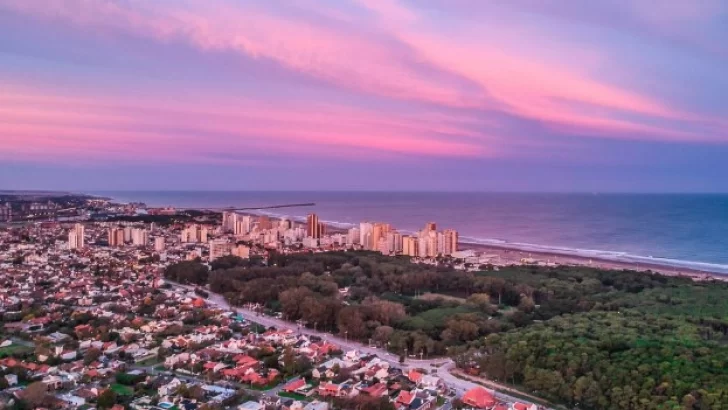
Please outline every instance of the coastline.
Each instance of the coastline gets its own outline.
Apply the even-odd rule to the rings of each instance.
[[[535,264],[544,264],[549,263],[560,265],[593,267],[602,269],[621,270],[649,271],[671,276],[681,276],[690,277],[696,280],[728,280],[728,266],[716,265],[716,270],[712,270],[708,267],[715,264],[684,260],[654,259],[637,255],[623,255],[619,252],[601,251],[594,251],[595,254],[584,254],[591,251],[576,249],[566,249],[552,248],[545,245],[541,245],[500,242],[483,244],[472,241],[480,238],[461,238],[460,245],[460,250],[473,250],[493,257],[493,264],[498,265],[522,264],[521,260],[525,258],[532,259]],[[355,224],[326,220],[322,220],[329,233],[342,233]],[[254,216],[266,215],[275,221],[284,218],[281,214],[262,209],[242,211],[238,213]],[[300,223],[306,221],[302,216],[288,215],[289,219]],[[181,206],[180,209],[205,209]],[[689,265],[706,265],[706,268],[693,267]],[[404,233],[411,233],[406,230],[399,230]],[[623,260],[627,258],[635,260]]]
[[[672,266],[666,264],[642,262],[618,261],[605,258],[576,255],[565,252],[530,251],[511,246],[504,245],[500,246],[461,242],[460,244],[461,250],[472,250],[491,256],[494,265],[521,265],[523,259],[531,259],[534,264],[548,264],[591,267],[612,270],[632,270],[642,272],[649,271],[669,276],[680,276],[689,277],[695,280],[714,280],[728,281],[728,275],[710,271],[691,268]]]

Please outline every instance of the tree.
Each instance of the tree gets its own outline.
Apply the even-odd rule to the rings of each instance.
[[[97,404],[100,409],[110,409],[116,404],[117,400],[117,393],[110,388],[108,388],[98,395]]]
[[[23,391],[23,400],[29,404],[31,408],[42,407],[48,398],[47,386],[42,382],[33,382],[26,387]]]
[[[534,300],[530,297],[525,295],[526,294],[522,294],[521,297],[518,307],[519,309],[520,310],[526,313],[530,313],[534,310],[535,306]]]
[[[237,256],[231,255],[227,255],[216,259],[212,262],[211,267],[213,271],[216,270],[230,269],[234,268],[238,266],[243,266],[247,264],[244,259]]]
[[[374,340],[382,344],[386,344],[390,339],[394,332],[394,328],[387,326],[378,326],[375,330],[372,337]]]
[[[337,322],[340,333],[352,339],[357,340],[365,338],[367,334],[367,331],[363,317],[363,316],[358,306],[345,306],[339,313]]]
[[[283,363],[283,370],[286,375],[289,376],[296,374],[296,358],[295,354],[293,350],[290,346],[286,346],[284,350],[282,359]]]
[[[102,350],[93,347],[88,349],[84,355],[84,363],[85,365],[89,365],[95,361],[99,359],[99,358],[102,354]]]
[[[203,285],[207,282],[209,274],[208,270],[206,266],[196,261],[183,261],[168,266],[165,271],[164,277],[182,283],[189,283]]]
[[[484,312],[488,314],[494,313],[497,309],[492,305],[490,296],[486,293],[476,293],[467,298],[467,302],[471,305]]]
[[[302,304],[301,302],[309,298],[315,301],[315,294],[309,289],[305,287],[299,287],[287,290],[280,293],[279,297],[282,312],[285,318],[289,320],[299,320],[302,316]],[[307,308],[311,309],[311,308],[307,303]]]

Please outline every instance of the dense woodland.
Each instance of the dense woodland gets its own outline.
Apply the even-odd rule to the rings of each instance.
[[[353,339],[370,340],[400,354],[430,356],[447,354],[455,357],[460,366],[568,406],[586,409],[728,409],[728,284],[721,282],[694,282],[687,278],[669,277],[651,273],[562,267],[554,268],[516,266],[468,274],[446,267],[411,264],[407,258],[386,257],[375,253],[343,252],[318,254],[273,255],[264,267],[260,261],[244,261],[230,256],[216,261],[211,271],[197,262],[184,262],[168,267],[167,278],[182,282],[209,286],[211,291],[223,294],[234,304],[259,303],[270,311],[279,312],[288,320],[302,320],[307,326],[344,334]]]

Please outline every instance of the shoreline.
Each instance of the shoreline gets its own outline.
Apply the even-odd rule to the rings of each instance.
[[[528,258],[534,260],[535,264],[545,264],[552,263],[557,265],[578,266],[590,267],[613,270],[631,270],[643,272],[649,271],[670,276],[683,276],[692,278],[696,280],[717,280],[728,281],[728,271],[724,272],[698,268],[672,265],[666,262],[654,261],[630,261],[596,255],[592,256],[578,255],[579,249],[574,249],[573,252],[555,250],[532,250],[524,249],[516,244],[487,244],[470,242],[466,240],[460,242],[460,250],[471,250],[493,256],[494,265],[522,265],[522,259]],[[346,231],[349,225],[353,226],[356,224],[322,220],[329,232],[341,233]],[[272,212],[249,210],[237,213],[254,216],[267,216],[273,220],[281,220],[284,216]],[[677,262],[687,264],[712,264],[707,262],[675,260]],[[299,223],[304,222],[305,218],[289,215],[289,219]],[[184,207],[175,207],[179,209],[192,209],[205,210],[204,208]],[[635,258],[647,258],[634,255]],[[546,246],[542,245],[530,245],[534,246]],[[406,230],[399,230],[406,233]]]
[[[531,259],[534,265],[552,264],[556,265],[579,266],[615,270],[632,270],[642,272],[650,271],[668,276],[680,276],[689,277],[696,280],[715,280],[728,281],[728,275],[716,272],[691,268],[673,266],[657,263],[621,261],[617,261],[606,258],[594,257],[589,257],[554,251],[530,251],[504,245],[500,246],[461,242],[460,244],[461,250],[472,250],[492,257],[493,265],[499,266],[512,265],[529,265],[521,261],[525,259]]]

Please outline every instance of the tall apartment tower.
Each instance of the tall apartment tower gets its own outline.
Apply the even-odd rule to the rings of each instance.
[[[359,244],[365,249],[371,249],[370,244],[369,244],[373,229],[373,224],[368,222],[361,222],[359,231],[360,237]]]
[[[244,216],[244,217],[236,219],[235,224],[233,231],[235,235],[239,236],[248,234],[250,231],[250,219],[248,216]],[[247,219],[247,224],[246,221],[246,217]]]
[[[429,222],[425,224],[425,231],[436,231],[436,223],[434,222]]]
[[[391,225],[384,223],[376,223],[373,225],[372,232],[371,241],[370,245],[368,249],[375,250],[379,250],[379,242],[382,237],[386,239],[387,235],[391,230]]]
[[[69,231],[68,238],[68,249],[81,249],[85,247],[85,241],[84,234],[85,229],[83,225],[77,223],[71,231]]]
[[[312,213],[307,216],[306,228],[307,236],[312,238],[319,239],[322,237],[322,226],[317,215]]]
[[[234,232],[238,218],[238,214],[233,211],[224,211],[222,214],[222,227],[225,232]]]
[[[272,224],[269,217],[265,215],[263,215],[258,218],[258,226],[259,230],[267,230],[272,228]]]
[[[416,257],[418,256],[418,238],[411,236],[402,236],[402,254],[407,256]]]
[[[458,231],[450,229],[444,230],[444,254],[448,256],[458,251],[458,247],[459,237]]]
[[[127,227],[124,228],[124,241],[127,242],[127,243],[132,241],[132,228],[127,226]]]
[[[157,252],[162,252],[165,248],[165,238],[160,236],[159,236],[154,239],[154,250]]]
[[[136,228],[132,230],[132,244],[135,246],[146,246],[148,243],[148,231],[145,229],[140,229]]]
[[[108,242],[109,246],[114,247],[120,247],[124,245],[124,228],[110,228],[108,231]]]

